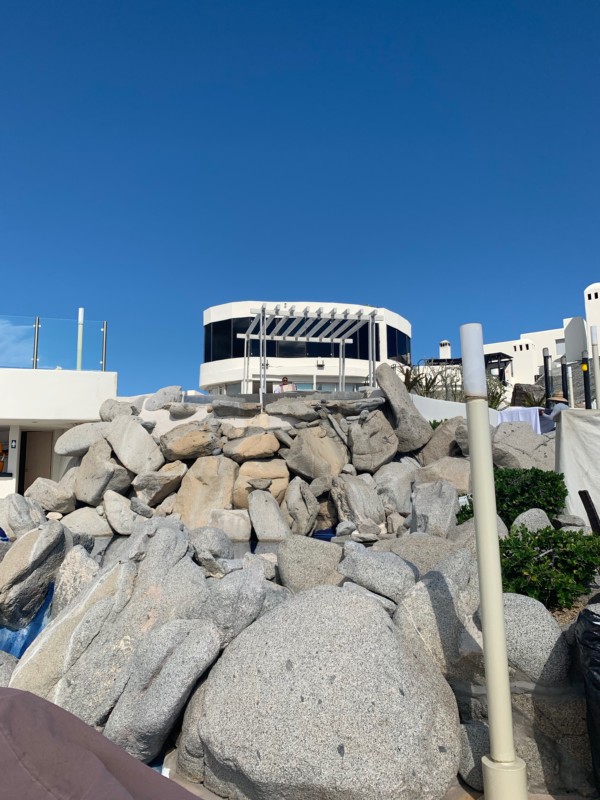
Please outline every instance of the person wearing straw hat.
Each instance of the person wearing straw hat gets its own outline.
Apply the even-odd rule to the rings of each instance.
[[[557,418],[562,411],[569,408],[566,398],[562,395],[556,394],[548,398],[548,406],[551,410],[547,413],[544,409],[540,409],[540,428],[542,434],[554,432],[556,425]]]

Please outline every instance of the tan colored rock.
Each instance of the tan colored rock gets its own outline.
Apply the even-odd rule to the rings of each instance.
[[[457,458],[446,456],[432,463],[418,471],[416,476],[419,483],[428,483],[442,480],[454,486],[460,495],[464,495],[470,493],[470,460],[463,458]]]
[[[278,459],[262,461],[246,461],[240,466],[233,492],[233,508],[248,509],[248,496],[249,482],[254,479],[264,479],[273,481],[268,490],[279,503],[283,501],[289,481],[289,472],[285,461]]]
[[[187,466],[180,461],[166,463],[158,472],[143,473],[135,477],[132,485],[139,500],[151,507],[157,506],[168,496],[179,489],[181,482],[187,471]]]
[[[161,437],[160,444],[163,455],[167,461],[187,460],[211,455],[217,446],[218,437],[208,429],[205,423],[195,421],[176,426]]]
[[[233,491],[239,468],[235,462],[223,455],[198,458],[184,477],[173,508],[173,513],[179,514],[182,521],[190,528],[202,527],[209,524],[212,509],[230,509],[232,505]]]
[[[299,475],[309,482],[318,477],[329,477],[339,475],[345,465],[349,461],[348,450],[337,437],[330,437],[322,427],[318,427],[302,429],[293,441],[292,445],[285,455],[285,459],[291,471]]]
[[[253,459],[272,458],[278,451],[280,447],[280,443],[273,433],[265,433],[245,437],[228,442],[223,448],[223,454],[228,457],[239,463]]]

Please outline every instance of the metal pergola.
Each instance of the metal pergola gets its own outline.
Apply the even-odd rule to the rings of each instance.
[[[237,337],[244,340],[244,359],[243,390],[246,390],[251,380],[250,369],[251,348],[250,341],[259,340],[260,376],[260,392],[266,394],[267,372],[267,342],[294,342],[339,344],[339,391],[345,391],[345,371],[346,345],[353,343],[352,337],[364,326],[368,324],[368,356],[369,366],[368,383],[370,387],[375,387],[376,353],[376,322],[384,319],[374,310],[360,309],[352,313],[348,308],[338,312],[337,307],[325,312],[322,307],[313,312],[307,307],[298,311],[295,305],[283,307],[279,304],[270,309],[264,303],[259,309],[251,309],[253,317],[245,333],[238,333]]]

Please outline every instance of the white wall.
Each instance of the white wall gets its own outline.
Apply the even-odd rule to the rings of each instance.
[[[117,396],[117,373],[60,370],[0,369],[0,421],[5,424],[39,423],[41,428],[57,427],[99,419],[98,410],[103,401]]]
[[[424,397],[410,394],[411,398],[415,406],[419,411],[428,421],[449,419],[460,416],[466,419],[466,404]],[[498,423],[498,412],[493,409],[489,409],[489,416],[490,424],[496,426]]]

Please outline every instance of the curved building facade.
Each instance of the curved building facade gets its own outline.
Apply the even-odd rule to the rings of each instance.
[[[204,311],[204,360],[200,368],[200,387],[213,394],[257,393],[260,379],[260,342],[256,339],[247,342],[243,339],[264,301],[242,301],[210,307]],[[294,335],[278,337],[277,341],[266,340],[267,374],[267,391],[272,391],[284,376],[300,390],[337,391],[339,387],[340,345],[323,337],[326,328],[313,338],[319,341],[300,341],[296,329]],[[304,313],[317,314],[327,317],[333,313],[357,317],[374,316],[374,341],[376,362],[411,364],[411,325],[405,318],[387,309],[350,304],[307,302],[267,303],[270,308],[277,307],[281,309],[280,317],[270,319],[269,330],[273,331],[282,318],[293,309],[299,317]],[[345,343],[345,391],[358,390],[368,382],[369,368],[369,325],[363,325]],[[280,326],[280,333],[285,334],[285,327]]]

